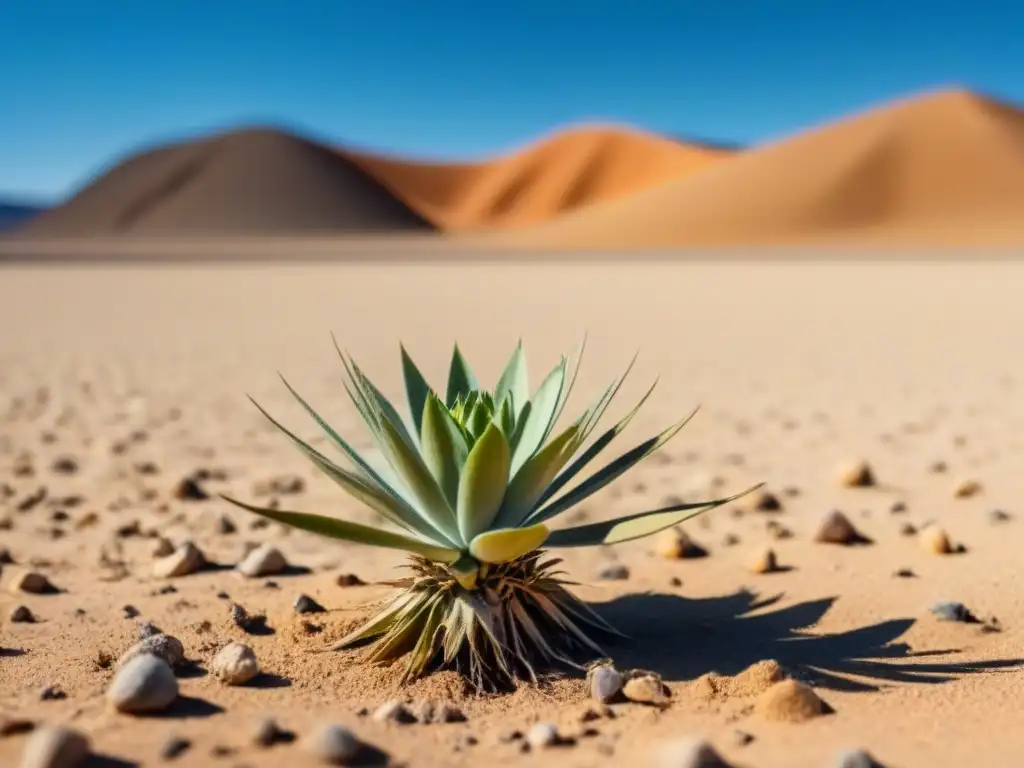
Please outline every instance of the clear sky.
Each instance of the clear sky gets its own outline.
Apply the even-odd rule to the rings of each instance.
[[[1024,101],[1024,3],[1020,0],[603,0],[121,0],[0,0],[0,193],[58,199],[118,156],[150,142],[248,122],[277,123],[328,140],[429,158],[473,157],[513,148],[565,124],[586,121],[620,122],[684,136],[747,143],[769,140],[912,91],[950,85],[965,86],[1015,101]]]

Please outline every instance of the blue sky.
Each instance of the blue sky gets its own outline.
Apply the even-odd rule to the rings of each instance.
[[[941,1],[899,0],[631,0],[627,2],[559,0],[475,1],[413,0],[0,0],[0,193],[54,199],[68,193],[111,160],[147,143],[218,127],[254,122],[282,124],[329,140],[430,158],[473,157],[514,148],[564,124],[585,121],[630,123],[661,132],[742,143],[766,141],[912,91],[948,85],[968,86],[1001,98],[1024,102],[1024,3],[1012,0]]]

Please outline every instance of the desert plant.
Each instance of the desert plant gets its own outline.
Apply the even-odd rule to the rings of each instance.
[[[410,577],[385,583],[402,589],[370,619],[338,643],[334,650],[371,642],[368,659],[383,662],[409,654],[402,682],[418,677],[436,661],[458,668],[478,686],[494,687],[524,678],[536,681],[542,671],[566,664],[576,666],[580,652],[603,653],[594,637],[618,633],[585,604],[569,593],[556,560],[539,549],[617,544],[653,534],[750,492],[754,487],[729,498],[672,505],[616,519],[554,530],[547,524],[610,483],[677,434],[694,413],[604,466],[569,490],[565,488],[625,428],[654,389],[654,385],[626,416],[582,450],[633,364],[579,417],[551,437],[576,379],[583,349],[570,379],[565,356],[530,398],[525,354],[518,345],[493,391],[481,389],[457,345],[453,354],[444,398],[432,389],[402,346],[402,368],[411,421],[407,426],[393,405],[334,341],[347,373],[346,389],[385,461],[371,463],[325,422],[282,376],[285,386],[350,462],[350,468],[339,466],[272,418],[256,401],[255,406],[331,479],[402,532],[317,515],[260,508],[226,497],[230,503],[285,525],[356,543],[405,551],[411,556]]]

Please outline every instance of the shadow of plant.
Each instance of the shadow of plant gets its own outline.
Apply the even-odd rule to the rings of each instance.
[[[942,683],[966,674],[1023,666],[1024,659],[959,662],[926,660],[955,655],[957,648],[915,653],[906,642],[897,642],[916,621],[912,619],[895,619],[839,633],[813,634],[807,631],[827,613],[837,598],[824,598],[766,611],[781,600],[782,594],[761,599],[755,594],[744,590],[724,597],[701,599],[654,593],[629,595],[591,607],[631,640],[607,645],[620,668],[638,667],[656,670],[668,681],[692,680],[709,671],[731,676],[759,661],[773,659],[792,672],[821,687],[841,691],[877,691],[880,683]]]

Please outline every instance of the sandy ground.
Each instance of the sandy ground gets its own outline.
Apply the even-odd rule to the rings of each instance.
[[[1024,359],[1020,354],[1022,266],[1008,263],[631,263],[625,255],[619,263],[562,265],[128,266],[5,267],[0,276],[0,486],[11,490],[0,508],[0,542],[15,558],[0,578],[0,711],[44,722],[67,721],[89,735],[103,765],[158,764],[161,746],[174,734],[193,743],[177,764],[227,766],[315,765],[302,738],[324,720],[349,724],[365,740],[411,766],[653,763],[658,744],[684,735],[705,735],[735,765],[764,768],[831,765],[841,748],[864,747],[887,766],[1016,765],[1024,751],[1024,675],[1013,663],[1024,656],[1019,558]],[[520,334],[529,352],[533,381],[586,331],[590,341],[573,404],[579,409],[642,348],[641,358],[613,413],[621,413],[656,374],[660,388],[621,441],[623,451],[700,403],[701,414],[666,448],[585,507],[590,519],[652,506],[671,494],[711,493],[764,479],[784,502],[778,513],[722,509],[686,527],[710,555],[696,560],[665,561],[644,541],[608,551],[571,551],[567,562],[584,595],[635,640],[609,649],[619,665],[660,671],[673,693],[667,710],[616,703],[616,717],[581,722],[588,703],[582,680],[569,679],[503,696],[474,697],[450,673],[435,675],[404,692],[414,699],[449,698],[465,711],[466,724],[387,726],[357,714],[395,696],[392,670],[367,668],[353,655],[312,653],[340,635],[385,588],[338,586],[339,574],[355,573],[367,582],[392,575],[401,558],[263,527],[217,501],[177,501],[173,488],[198,470],[224,477],[204,487],[256,500],[255,485],[299,474],[306,490],[280,499],[282,506],[368,518],[266,425],[244,397],[248,392],[306,437],[317,434],[275,377],[277,369],[346,433],[367,441],[342,390],[331,330],[389,393],[399,394],[398,340],[404,341],[429,376],[440,382],[456,337],[484,379],[492,379]],[[196,666],[179,681],[183,698],[161,717],[137,718],[108,711],[103,694],[113,674],[109,661],[129,647],[146,619],[180,638]],[[191,538],[217,563],[237,563],[248,542],[272,541],[308,573],[248,581],[227,568],[164,581],[152,576],[153,531],[175,543]],[[761,688],[744,676],[710,696],[707,672],[733,676],[766,659],[810,683],[835,712],[806,722],[771,721],[756,707]],[[265,672],[252,685],[229,689],[204,672],[215,650],[232,638],[252,645]],[[539,721],[556,723],[577,745],[527,755],[499,736]],[[843,510],[874,544],[849,547],[812,542],[819,519],[833,508]],[[899,528],[938,520],[966,552],[936,556]],[[961,601],[983,619],[999,618],[1001,631],[935,619],[929,608],[940,600]],[[263,749],[250,744],[255,724],[265,714],[299,735],[298,743]],[[869,460],[880,482],[875,488],[839,488],[836,467],[850,458]],[[23,566],[45,573],[62,592],[52,595],[12,594],[8,589]],[[229,621],[230,600],[267,615],[272,634],[248,636]],[[770,545],[788,571],[754,575],[746,566],[753,552]],[[0,737],[0,765],[16,765],[25,736]],[[299,592],[314,596],[329,612],[299,617],[290,607]],[[631,569],[625,581],[597,581],[597,571],[614,558]],[[981,482],[980,494],[956,499],[953,486],[965,478]],[[7,617],[19,603],[31,608],[37,623],[10,623]],[[41,701],[43,686],[59,687],[67,698]],[[238,531],[219,532],[219,516],[230,515]],[[993,523],[993,509],[1006,509],[1010,519]],[[470,733],[479,743],[456,751]],[[741,746],[737,730],[755,737]]]

